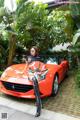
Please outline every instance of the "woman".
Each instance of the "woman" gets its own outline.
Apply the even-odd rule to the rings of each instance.
[[[36,99],[36,103],[37,109],[35,117],[36,117],[40,116],[42,104],[41,103],[40,93],[39,90],[38,82],[35,77],[34,79],[33,77],[33,86],[35,94]],[[31,64],[29,63],[36,61],[40,61],[40,58],[38,54],[38,48],[35,46],[33,46],[30,50],[30,54],[27,58],[27,62],[26,60],[27,64]]]

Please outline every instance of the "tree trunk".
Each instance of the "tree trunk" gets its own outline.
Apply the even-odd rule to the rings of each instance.
[[[14,55],[15,55],[16,45],[16,36],[12,34],[10,38],[9,44],[9,48],[8,61],[8,66],[10,66],[12,64]]]

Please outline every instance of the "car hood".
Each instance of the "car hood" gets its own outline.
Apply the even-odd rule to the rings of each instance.
[[[3,81],[15,83],[22,84],[31,84],[33,83],[29,80],[26,72],[28,70],[24,71],[24,74],[20,74],[22,71],[23,73],[24,67],[25,69],[25,64],[20,64],[18,65],[14,65],[7,68],[3,73],[1,77],[2,82]]]
[[[0,81],[13,82],[11,83],[25,84],[30,84],[28,85],[32,84],[32,80],[31,82],[28,78],[28,71],[27,73],[28,69],[27,67],[25,70],[25,65],[27,64],[15,64],[17,65],[13,65],[7,68],[3,73],[0,79],[2,80]],[[52,65],[46,64],[47,70],[48,68],[48,72],[47,76],[52,76],[53,78],[53,75],[55,72],[57,68],[57,65]],[[22,72],[23,72],[23,74],[19,74]]]

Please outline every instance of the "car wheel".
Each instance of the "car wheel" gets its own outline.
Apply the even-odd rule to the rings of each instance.
[[[59,89],[58,76],[56,74],[55,76],[52,87],[52,96],[56,96],[56,94],[57,94]]]

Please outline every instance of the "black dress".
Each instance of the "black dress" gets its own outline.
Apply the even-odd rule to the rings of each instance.
[[[41,61],[41,60],[40,56],[31,56],[31,55],[27,57],[27,61],[30,63],[36,61]]]

